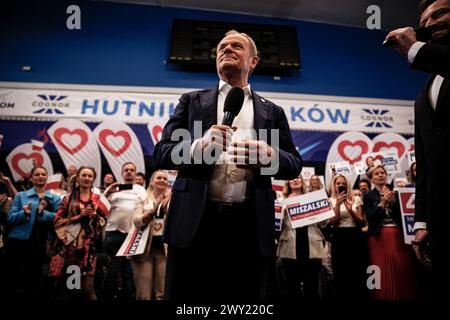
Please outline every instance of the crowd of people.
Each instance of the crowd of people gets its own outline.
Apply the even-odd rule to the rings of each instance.
[[[139,185],[135,165],[131,162],[123,164],[120,184],[111,173],[104,174],[103,185],[98,188],[94,186],[96,175],[95,169],[85,166],[72,171],[73,175],[61,182],[61,189],[46,190],[47,170],[37,165],[31,170],[29,179],[32,185],[30,189],[18,192],[9,178],[3,175],[0,185],[2,246],[0,258],[8,297],[43,298],[47,299],[130,300],[164,299],[167,246],[163,241],[163,231],[171,197],[167,172],[157,169],[149,178],[148,189],[144,188],[146,180],[144,174]],[[287,210],[283,210],[281,232],[274,234],[277,252],[274,270],[266,283],[268,296],[292,299],[320,300],[329,299],[384,300],[419,299],[423,297],[421,287],[425,271],[415,258],[413,248],[403,242],[398,195],[387,181],[388,175],[382,165],[373,166],[353,187],[345,175],[335,174],[326,188],[317,175],[312,176],[308,183],[301,175],[285,183],[283,192],[279,194],[279,201],[325,188],[335,216],[322,222],[294,229]],[[116,256],[133,224],[137,229],[151,225],[143,254],[130,257]],[[68,266],[78,266],[81,273],[81,290],[70,290],[67,286]],[[371,291],[367,284],[369,265],[380,266],[380,286]],[[415,183],[414,163],[410,168],[409,187]],[[110,210],[101,205],[102,196],[110,203]],[[122,190],[123,184],[132,186]]]
[[[68,170],[68,179],[63,181],[57,189],[46,189],[48,175],[46,167],[35,166],[27,179],[32,184],[28,190],[18,191],[23,187],[23,182],[18,182],[16,187],[7,176],[3,176],[0,185],[0,215],[1,232],[0,253],[1,279],[5,286],[2,291],[8,298],[15,299],[21,298],[63,300],[80,299],[95,300],[100,299],[108,301],[139,299],[145,300],[154,299],[161,300],[164,296],[165,249],[162,239],[166,214],[170,198],[167,173],[163,171],[155,171],[151,177],[147,189],[136,182],[136,164],[129,162],[122,165],[122,183],[115,182],[113,174],[106,174],[101,188],[94,187],[94,182],[97,174],[94,168],[86,166]],[[147,225],[151,226],[144,253],[130,258],[116,256],[133,223],[137,229]],[[71,287],[67,285],[72,269],[79,273],[80,286]],[[124,185],[130,187],[122,189]]]

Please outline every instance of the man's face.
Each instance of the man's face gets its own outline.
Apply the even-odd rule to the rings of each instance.
[[[135,182],[135,183],[140,185],[143,186],[144,186],[145,182],[145,181],[143,177],[139,175],[136,175]]]
[[[122,176],[125,182],[128,183],[134,183],[136,176],[136,167],[132,164],[128,164],[124,166],[122,172]]]
[[[255,68],[258,62],[258,58],[255,53],[252,53],[250,42],[245,36],[238,34],[231,34],[222,39],[217,48],[216,66],[221,79],[227,78],[234,74],[239,74],[248,76],[251,70]]]
[[[103,181],[105,186],[109,186],[110,185],[114,182],[114,178],[112,174],[106,174]]]
[[[364,182],[360,182],[359,186],[359,190],[364,193],[368,192],[369,191],[369,187],[367,183]]]
[[[77,168],[75,166],[71,165],[72,166],[69,166],[67,171],[68,173],[68,175],[69,177],[77,174]]]
[[[432,29],[432,42],[449,43],[450,37],[450,0],[439,0],[428,6],[421,16],[420,21],[420,27],[428,27]]]

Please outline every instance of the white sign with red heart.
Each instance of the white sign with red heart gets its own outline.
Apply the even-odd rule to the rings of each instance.
[[[73,164],[78,168],[82,166],[88,166],[92,167],[96,170],[97,176],[95,181],[95,185],[100,185],[101,177],[101,163],[100,152],[94,135],[89,127],[84,123],[75,119],[64,119],[56,122],[47,130],[48,134],[55,145],[64,163],[66,168]]]
[[[145,174],[145,168],[144,157],[141,145],[136,135],[128,125],[120,121],[104,121],[95,128],[94,134],[101,149],[106,158],[111,169],[115,177],[118,177],[119,182],[122,182],[122,177],[121,173],[123,164],[130,161],[136,165],[137,172],[141,172]]]
[[[147,126],[148,131],[153,142],[153,145],[155,145],[160,141],[162,137],[163,129],[168,120],[167,119],[157,118],[159,119],[154,118],[156,119],[152,119],[151,124],[150,122]]]
[[[26,143],[18,146],[11,151],[6,158],[8,165],[15,181],[19,180],[22,177],[28,176],[31,170],[35,166],[44,166],[47,170],[49,176],[53,174],[53,168],[51,160],[47,152],[43,148],[39,151],[33,150],[33,145],[30,143]]]
[[[368,153],[384,151],[395,152],[399,157],[401,170],[400,175],[403,174],[407,166],[406,151],[414,148],[413,143],[413,138],[407,140],[402,136],[396,133],[382,133],[371,139],[366,134],[359,132],[346,132],[338,137],[331,146],[327,157],[326,166],[327,167],[332,163],[342,161],[347,161],[351,164],[363,161],[363,155]],[[356,179],[357,174],[353,172],[353,174],[347,177],[352,185]],[[326,181],[329,183],[331,176],[328,170],[326,172]]]
[[[155,236],[161,236],[163,235],[164,227],[164,219],[159,218],[155,218],[152,225],[152,235]]]

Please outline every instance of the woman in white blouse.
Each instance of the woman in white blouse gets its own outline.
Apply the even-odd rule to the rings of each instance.
[[[286,294],[289,299],[319,300],[319,275],[322,265],[322,258],[326,255],[325,246],[325,240],[317,223],[299,228],[293,229],[289,216],[286,209],[284,208],[281,234],[279,239],[278,256],[281,260],[283,269],[286,277]],[[283,194],[285,198],[301,195],[306,193],[306,187],[302,175],[290,181],[286,182]]]
[[[150,228],[146,247],[143,254],[133,257],[131,261],[133,269],[137,300],[148,300],[152,299],[161,300],[164,298],[164,284],[166,264],[166,253],[162,238],[165,220],[171,195],[168,186],[168,177],[166,171],[158,170],[152,174],[147,192],[150,210],[144,210],[144,213],[135,215],[133,222],[138,229],[149,224]],[[152,294],[153,290],[155,293],[154,297]]]
[[[354,196],[349,182],[345,176],[338,174],[333,177],[331,184],[330,200],[334,209],[335,215],[329,222],[332,226],[331,253],[333,270],[335,279],[336,291],[338,299],[345,299],[350,298],[363,299],[367,297],[365,282],[366,274],[367,257],[366,240],[361,230],[364,223],[363,203],[360,197]]]

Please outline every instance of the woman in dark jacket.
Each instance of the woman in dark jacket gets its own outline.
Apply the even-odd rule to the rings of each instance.
[[[406,245],[403,236],[400,206],[397,193],[393,191],[391,186],[386,184],[387,178],[387,172],[383,166],[378,165],[369,170],[367,174],[375,188],[364,196],[364,207],[368,223],[368,229],[369,265],[380,267],[374,271],[379,274],[380,283],[377,286],[377,276],[373,277],[375,289],[371,290],[373,299],[380,300],[402,300],[417,299],[418,296],[414,266],[414,254],[410,245]]]

